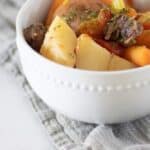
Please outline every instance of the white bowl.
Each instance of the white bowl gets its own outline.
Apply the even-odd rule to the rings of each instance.
[[[150,113],[150,66],[145,67],[141,68],[123,71],[111,72],[101,72],[87,71],[70,68],[58,64],[48,60],[39,54],[34,51],[26,42],[23,36],[23,29],[28,26],[35,22],[42,21],[45,17],[48,11],[51,0],[29,0],[20,11],[17,20],[17,43],[23,68],[25,74],[27,79],[35,92],[53,109],[71,118],[82,121],[92,123],[116,123],[123,122],[136,119],[140,117],[144,116]]]

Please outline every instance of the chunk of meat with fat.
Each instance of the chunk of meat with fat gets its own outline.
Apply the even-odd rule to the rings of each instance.
[[[85,21],[98,17],[99,13],[102,8],[106,8],[107,6],[99,0],[72,0],[68,1],[65,5],[61,5],[56,11],[54,15],[55,18],[55,16],[59,16],[63,17],[76,33],[78,32],[80,23],[84,21]]]
[[[84,33],[89,35],[93,37],[100,37],[103,33],[103,31],[107,23],[112,17],[112,13],[110,9],[106,8],[105,9],[101,9],[99,13],[97,18],[92,19],[85,21],[82,22],[79,27],[79,32],[80,34]]]
[[[136,42],[136,37],[140,35],[143,31],[143,27],[142,24],[141,24],[133,18],[128,16],[126,11],[123,11],[117,14],[108,22],[104,31],[105,39],[106,40],[114,41],[121,44],[122,45],[126,47],[129,47],[135,44]]]

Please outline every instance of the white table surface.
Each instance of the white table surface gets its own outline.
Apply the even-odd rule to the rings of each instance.
[[[19,88],[16,81],[12,76],[7,73],[0,67],[0,150],[52,150],[54,149],[46,132],[42,125],[40,123],[30,104],[26,98],[22,89]]]

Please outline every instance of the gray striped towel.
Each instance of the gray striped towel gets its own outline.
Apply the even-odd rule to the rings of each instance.
[[[22,72],[19,60],[18,53],[15,42],[15,18],[17,14],[18,10],[24,1],[25,0],[0,0],[0,41],[1,45],[0,56],[0,65],[2,66],[9,72],[18,79],[18,84],[22,87],[27,96],[27,100],[30,101],[36,113],[39,117],[42,123],[49,135],[52,139],[56,149],[69,150],[150,150],[150,116],[141,119],[136,121],[123,124],[113,125],[104,125],[102,124],[98,126],[96,125],[88,124],[71,120],[61,115],[54,112],[33,92],[25,78]]]

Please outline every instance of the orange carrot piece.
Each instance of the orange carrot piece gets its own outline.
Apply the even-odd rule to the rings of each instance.
[[[46,21],[46,25],[50,25],[51,22],[53,18],[54,13],[58,7],[62,4],[64,4],[62,3],[66,0],[53,0],[50,8],[48,14]]]
[[[137,38],[137,44],[140,45],[144,45],[148,47],[149,49],[150,47],[150,30],[144,30],[142,34],[138,37]]]
[[[111,5],[113,0],[99,0],[102,2],[108,5]]]
[[[132,47],[131,47],[125,50],[124,57],[135,64],[139,66],[143,66],[150,65],[150,49],[149,49],[145,46],[134,46]]]
[[[143,25],[145,30],[150,30],[150,22],[145,22]]]

